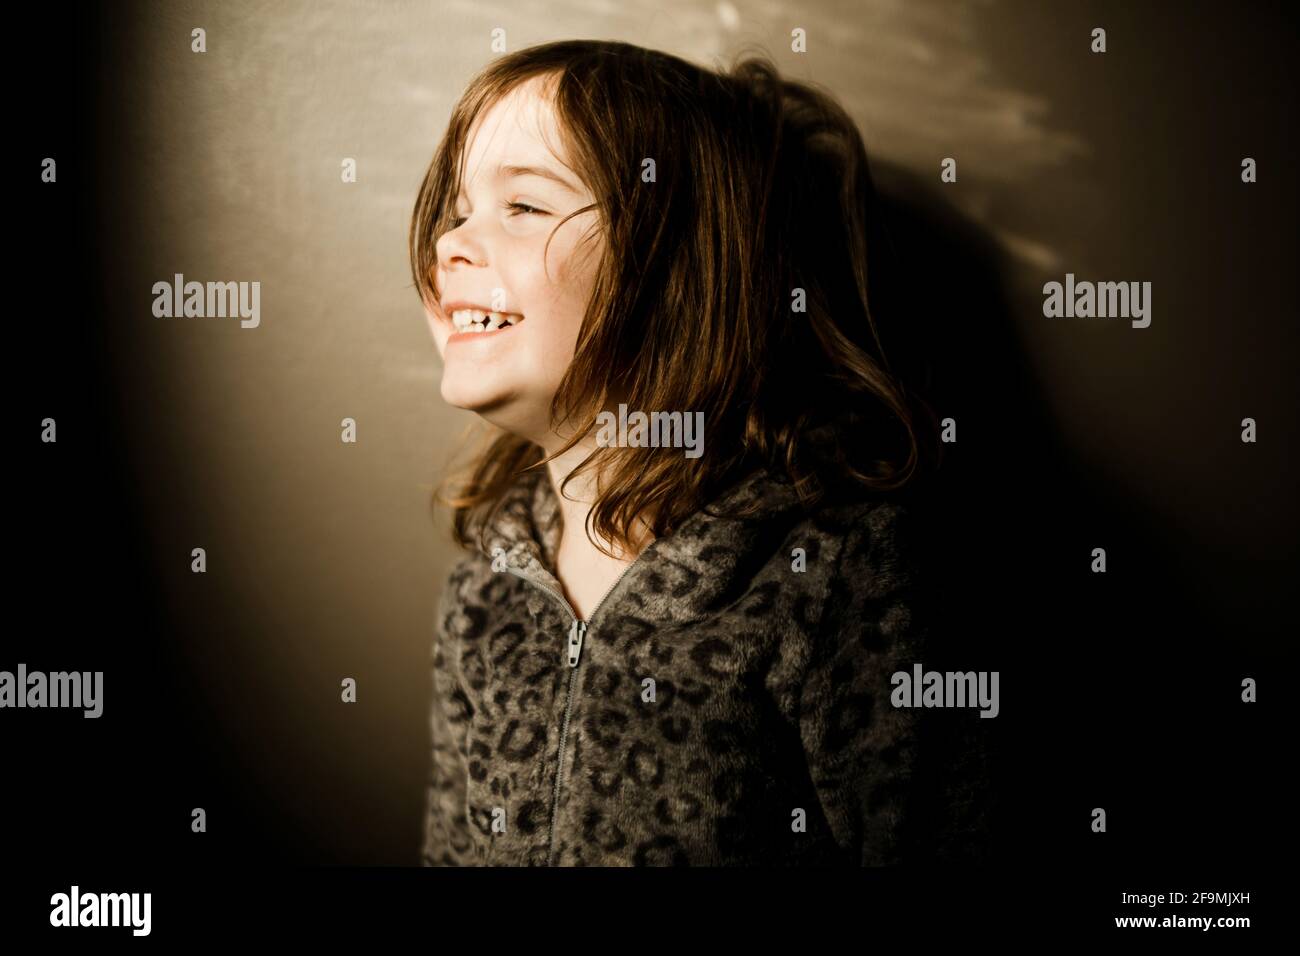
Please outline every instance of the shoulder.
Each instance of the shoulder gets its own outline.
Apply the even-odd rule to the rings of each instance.
[[[771,532],[753,533],[755,545],[761,540],[769,548],[763,569],[754,579],[767,587],[788,587],[819,606],[829,606],[847,588],[859,592],[880,586],[892,587],[896,576],[916,577],[919,557],[926,549],[922,544],[917,505],[905,495],[874,492],[859,485],[836,493],[826,493],[811,504],[799,502],[786,476],[767,470],[761,492],[772,507],[746,528],[773,521]],[[808,573],[790,577],[790,557],[797,550]]]
[[[846,567],[858,570],[871,566],[887,570],[916,555],[918,549],[920,530],[913,505],[897,498],[863,494],[849,499],[828,500],[820,504],[807,519],[809,523],[829,545],[831,559],[836,570],[842,572]]]
[[[850,511],[840,556],[841,567],[854,567],[865,565],[883,571],[896,570],[916,556],[918,530],[914,513],[909,505],[893,500],[870,500],[858,504]]]
[[[482,554],[470,551],[463,551],[453,561],[442,580],[436,603],[437,632],[456,639],[464,632],[466,619],[475,620],[485,617],[486,602],[482,595],[485,584],[492,578],[491,562]]]
[[[442,593],[445,599],[465,600],[476,584],[486,575],[491,573],[491,562],[481,553],[470,551],[462,551],[453,560],[443,579]]]
[[[864,496],[855,500],[828,505],[814,517],[830,540],[820,632],[847,640],[853,634],[866,649],[883,650],[887,645],[906,645],[928,626],[929,609],[935,602],[931,578],[925,569],[923,535],[915,505],[895,498]]]

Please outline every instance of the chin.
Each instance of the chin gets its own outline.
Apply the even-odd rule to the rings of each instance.
[[[535,409],[517,394],[487,393],[480,390],[471,395],[466,393],[444,393],[444,399],[452,406],[475,413],[484,421],[495,428],[542,444],[550,433],[544,424],[550,415],[548,409]]]
[[[450,382],[444,377],[441,389],[442,398],[451,406],[474,412],[487,412],[500,407],[506,400],[506,395],[500,390],[484,388],[483,382],[467,383]]]

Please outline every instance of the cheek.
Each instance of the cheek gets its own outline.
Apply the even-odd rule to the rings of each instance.
[[[566,344],[570,356],[592,292],[599,263],[598,249],[594,251],[592,242],[578,243],[579,229],[566,227],[555,236],[545,268],[539,268],[535,274],[530,276],[533,301],[543,303],[547,313],[552,337]]]
[[[426,322],[435,345],[440,357],[445,355],[446,341],[450,334],[439,323],[434,314],[426,308]]]
[[[555,382],[562,377],[572,361],[577,334],[578,319],[571,319],[566,312],[563,319],[555,321],[548,326],[547,334],[541,341],[536,343],[535,353],[540,367],[549,381]]]
[[[511,291],[527,316],[526,325],[531,325],[526,348],[515,355],[528,367],[527,375],[546,389],[553,389],[570,366],[599,263],[598,248],[593,253],[593,242],[579,244],[577,240],[583,229],[566,225],[553,238],[548,255],[543,263],[544,237],[516,247],[512,254],[502,259],[501,279]]]

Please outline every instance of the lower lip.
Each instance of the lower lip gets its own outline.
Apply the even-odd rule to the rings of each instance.
[[[447,344],[464,341],[470,341],[484,339],[493,339],[497,338],[503,334],[512,330],[514,326],[504,326],[493,330],[480,332],[457,332],[452,334],[447,340]]]

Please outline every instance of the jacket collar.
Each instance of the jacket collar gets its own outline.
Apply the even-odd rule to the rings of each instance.
[[[734,602],[747,591],[752,578],[782,543],[802,512],[793,486],[787,478],[760,466],[727,488],[668,535],[654,540],[629,566],[593,614],[593,620],[615,613],[651,624],[681,624],[704,617]],[[480,537],[480,549],[500,569],[516,574],[553,593],[552,599],[536,592],[528,597],[528,607],[535,616],[548,599],[566,602],[554,569],[562,522],[558,501],[548,473],[543,467],[523,473],[505,494],[491,522]],[[743,517],[726,516],[755,504],[754,514]]]

